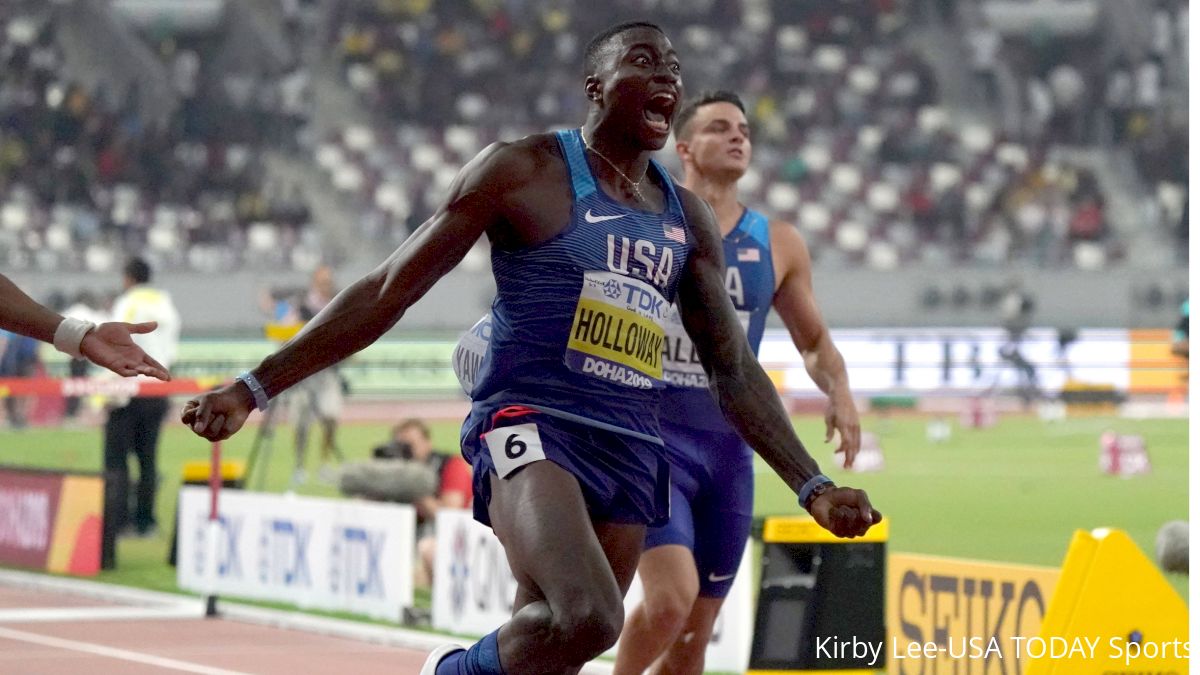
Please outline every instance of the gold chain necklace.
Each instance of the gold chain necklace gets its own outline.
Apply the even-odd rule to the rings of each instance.
[[[631,185],[635,194],[639,201],[644,202],[646,201],[640,189],[640,184],[645,178],[649,168],[649,163],[642,176],[635,182],[623,172],[610,160],[604,155],[590,145],[581,130],[581,137],[586,149],[596,154],[608,164],[615,171]]]

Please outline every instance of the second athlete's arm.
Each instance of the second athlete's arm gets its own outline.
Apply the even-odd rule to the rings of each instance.
[[[773,263],[780,280],[772,303],[786,326],[795,345],[802,355],[807,372],[817,386],[830,399],[826,413],[827,441],[831,439],[835,428],[841,436],[839,452],[845,452],[845,465],[849,467],[860,446],[861,431],[843,357],[835,346],[816,302],[812,281],[811,258],[803,238],[793,225],[781,222],[772,222],[770,231]]]

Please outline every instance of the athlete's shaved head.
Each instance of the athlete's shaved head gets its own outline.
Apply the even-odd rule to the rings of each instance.
[[[588,43],[585,51],[584,66],[584,75],[592,75],[599,70],[608,51],[612,47],[616,37],[628,31],[641,28],[651,29],[665,35],[663,29],[654,23],[643,21],[631,21],[614,25],[596,34]]]
[[[677,114],[674,124],[677,136],[681,140],[689,140],[693,132],[689,124],[695,116],[699,109],[707,105],[715,103],[729,103],[735,106],[744,114],[745,110],[744,103],[738,95],[732,92],[724,90],[704,91],[696,97],[686,102]]]

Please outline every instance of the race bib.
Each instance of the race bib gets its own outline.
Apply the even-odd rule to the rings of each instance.
[[[666,383],[672,386],[690,388],[708,388],[709,382],[698,354],[682,322],[681,316],[676,306],[672,304],[665,325],[665,345],[663,359],[663,378]],[[737,315],[744,332],[748,332],[750,312],[737,309]]]
[[[542,443],[536,424],[531,423],[497,428],[483,435],[486,444],[499,477],[505,479],[518,469],[530,463],[546,459]]]
[[[614,273],[597,271],[585,273],[579,300],[571,326],[565,361],[573,371],[641,389],[662,387],[663,371],[662,357],[665,339],[663,325],[670,306],[656,288],[642,281]]]

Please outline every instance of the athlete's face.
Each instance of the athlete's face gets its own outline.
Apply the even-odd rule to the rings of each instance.
[[[657,150],[664,146],[670,134],[674,116],[683,91],[679,60],[669,40],[658,31],[646,28],[637,28],[621,33],[613,38],[607,51],[606,65],[596,74],[588,78],[586,86],[589,98],[601,106],[608,118],[646,149]]]
[[[744,174],[750,164],[752,148],[749,124],[743,112],[734,104],[721,101],[701,106],[686,126],[687,135],[677,143],[676,148],[683,163],[692,165],[703,174],[712,175],[723,174],[736,181]]]

